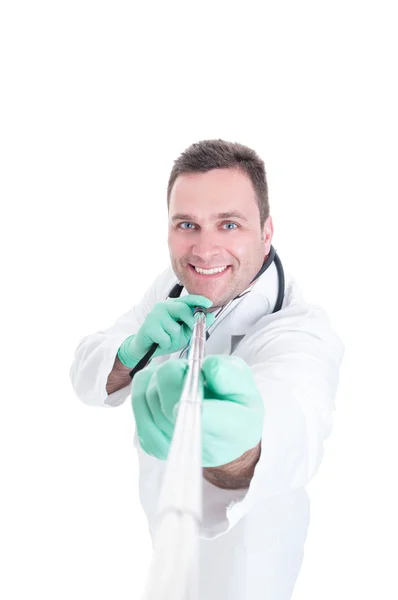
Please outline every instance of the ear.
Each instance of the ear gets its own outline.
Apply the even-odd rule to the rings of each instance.
[[[271,216],[269,216],[266,220],[264,224],[263,231],[263,238],[265,245],[265,252],[266,256],[269,253],[272,242],[272,240],[274,232],[273,221]]]

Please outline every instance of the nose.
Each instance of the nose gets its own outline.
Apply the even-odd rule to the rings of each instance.
[[[200,258],[204,262],[209,262],[214,257],[220,254],[220,247],[218,243],[217,236],[212,232],[208,232],[200,231],[195,239],[195,242],[192,247],[192,252],[193,256]]]

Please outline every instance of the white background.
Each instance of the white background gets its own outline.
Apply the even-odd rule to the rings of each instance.
[[[1,561],[0,596],[6,600],[33,597],[84,600],[140,598],[152,553],[146,521],[138,500],[138,471],[133,443],[134,421],[129,403],[114,409],[89,408],[75,396],[68,377],[74,351],[81,337],[108,326],[139,299],[157,274],[168,265],[166,183],[174,159],[193,141],[218,137],[252,146],[266,161],[275,231],[274,243],[286,268],[297,279],[307,300],[323,305],[346,347],[332,435],[325,444],[325,459],[309,487],[312,504],[311,524],[294,600],[378,597],[389,600],[397,597],[397,395],[396,242],[397,174],[397,29],[393,2],[189,2],[67,1],[4,1],[0,10],[1,227],[2,291],[1,330]]]

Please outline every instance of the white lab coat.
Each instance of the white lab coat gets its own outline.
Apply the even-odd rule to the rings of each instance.
[[[344,351],[342,343],[333,330],[323,309],[304,300],[293,278],[286,274],[285,295],[281,311],[273,314],[278,288],[276,267],[273,263],[258,279],[252,288],[214,328],[206,344],[205,354],[233,354],[242,358],[251,368],[266,407],[260,456],[249,489],[237,490],[221,490],[203,479],[203,519],[200,536],[200,600],[290,600],[301,564],[309,520],[309,502],[305,487],[319,467],[323,452],[323,443],[330,433],[340,366]],[[83,338],[76,350],[71,370],[72,385],[78,397],[86,404],[108,407],[120,405],[130,395],[131,385],[108,396],[106,392],[107,377],[112,369],[117,351],[124,339],[136,332],[157,301],[165,300],[177,280],[170,266],[158,277],[140,302],[107,329]],[[153,541],[154,522],[165,462],[146,454],[141,448],[135,432],[134,441],[139,459],[139,486],[140,498]],[[178,353],[153,359],[152,364],[180,357]]]

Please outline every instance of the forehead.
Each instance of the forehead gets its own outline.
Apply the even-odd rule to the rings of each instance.
[[[171,216],[177,212],[189,213],[208,218],[218,213],[234,210],[244,214],[246,218],[258,218],[258,207],[255,192],[250,179],[245,173],[237,169],[214,169],[204,173],[191,173],[179,175],[174,184],[170,196],[169,212]]]

